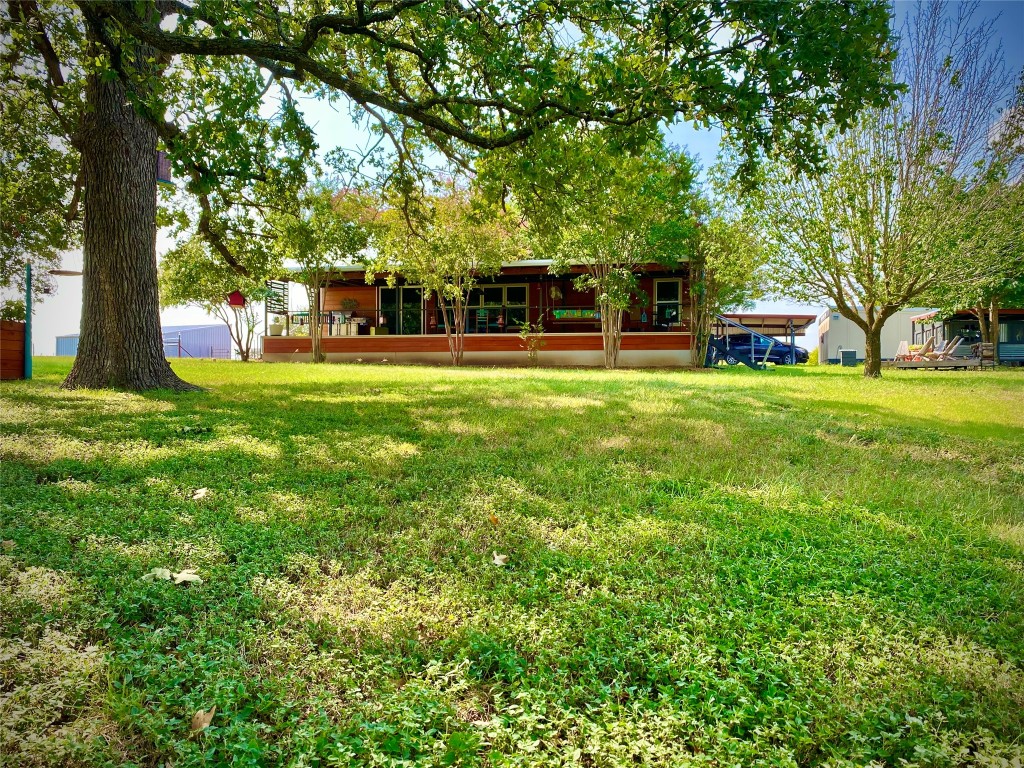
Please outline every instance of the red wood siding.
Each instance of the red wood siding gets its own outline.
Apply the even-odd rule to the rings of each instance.
[[[412,336],[381,336],[325,337],[322,341],[323,353],[380,354],[407,352],[448,352],[447,338],[442,334]],[[683,333],[628,333],[623,335],[622,350],[689,350],[691,345],[691,335]],[[520,339],[515,334],[466,334],[464,349],[468,352],[495,352],[518,351],[523,349]],[[602,339],[600,333],[586,334],[545,334],[543,351],[602,350]],[[310,353],[310,340],[306,337],[264,337],[264,354]]]
[[[25,352],[25,323],[5,320],[0,322],[0,380],[9,380],[20,379],[24,378]]]
[[[358,303],[358,307],[355,311],[362,316],[371,317],[377,313],[377,302],[376,287],[368,285],[361,286],[332,286],[324,289],[323,311],[342,310],[341,303],[344,299],[355,299]]]

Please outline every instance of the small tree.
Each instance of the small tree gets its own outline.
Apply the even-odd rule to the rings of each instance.
[[[582,266],[586,272],[574,280],[579,290],[593,290],[601,325],[605,367],[616,368],[621,343],[623,317],[639,297],[637,270],[651,262],[677,268],[694,225],[693,164],[688,155],[665,148],[661,142],[641,142],[637,148],[610,131],[577,130],[545,135],[542,145],[533,147],[541,152],[539,163],[519,155],[493,160],[485,169],[491,189],[510,189],[527,215],[539,251],[553,254],[552,272],[558,274]]]
[[[865,377],[881,376],[881,331],[888,318],[944,283],[975,279],[975,270],[957,257],[978,222],[992,216],[998,201],[992,181],[1008,173],[1002,157],[992,150],[990,128],[1013,85],[997,52],[988,54],[993,25],[969,26],[976,5],[963,4],[951,18],[944,3],[922,3],[902,35],[895,73],[909,88],[887,108],[866,113],[849,132],[829,131],[825,136],[828,154],[824,168],[818,174],[794,176],[791,169],[781,162],[770,169],[754,200],[778,293],[809,302],[828,301],[865,333]]]
[[[690,260],[690,330],[693,335],[691,365],[701,367],[705,364],[714,316],[726,310],[748,304],[756,295],[763,253],[750,223],[742,218],[728,218],[722,215],[710,215],[701,223],[691,241]]]
[[[966,310],[973,314],[979,322],[981,341],[995,343],[995,355],[998,361],[999,310],[1003,306],[1020,306],[1024,299],[1024,183],[993,182],[999,187],[994,190],[975,189],[953,199],[953,204],[971,207],[971,203],[961,198],[975,196],[990,196],[993,202],[988,215],[969,222],[964,237],[960,242],[957,263],[969,274],[958,279],[942,282],[926,295],[928,302],[947,312]],[[1020,125],[1017,126],[1017,141],[1021,138]]]
[[[270,218],[277,233],[273,249],[284,265],[297,267],[294,278],[304,286],[309,306],[310,331],[312,362],[323,363],[322,343],[322,310],[321,291],[341,263],[354,261],[369,245],[378,211],[366,195],[353,190],[334,191],[326,187],[312,187],[303,191],[293,202],[288,212],[272,214]]]
[[[198,307],[225,323],[242,361],[249,361],[258,323],[257,305],[266,298],[265,275],[253,274],[250,262],[250,274],[244,277],[211,253],[209,246],[198,236],[194,236],[167,252],[161,261],[159,276],[161,305],[165,307],[189,305]],[[229,296],[237,290],[245,299],[244,304],[229,304]]]
[[[518,219],[480,200],[469,188],[452,181],[439,194],[424,200],[414,215],[395,207],[385,212],[375,245],[377,254],[366,262],[366,280],[371,284],[379,273],[387,273],[389,284],[394,285],[397,275],[437,296],[453,366],[462,365],[469,293],[482,277],[498,274],[503,263],[521,258]]]

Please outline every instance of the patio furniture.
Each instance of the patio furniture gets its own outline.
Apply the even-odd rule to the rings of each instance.
[[[934,351],[934,337],[929,337],[924,343],[921,348],[912,355],[911,360],[920,361],[929,359],[927,356]]]

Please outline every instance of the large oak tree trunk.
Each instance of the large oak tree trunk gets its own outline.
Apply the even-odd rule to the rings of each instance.
[[[865,357],[863,375],[869,378],[880,378],[882,374],[881,369],[882,358],[881,341],[882,328],[885,320],[872,324],[865,333]]]
[[[83,248],[84,255],[82,320],[78,354],[64,388],[120,388],[134,390],[165,388],[181,391],[200,389],[179,379],[165,358],[161,333],[156,260],[156,130],[129,105],[125,89],[120,81],[101,82],[97,76],[90,76],[86,89],[87,109],[76,142],[80,150],[85,184]]]

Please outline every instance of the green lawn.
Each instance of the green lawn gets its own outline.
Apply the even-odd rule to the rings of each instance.
[[[440,766],[1021,765],[1024,740],[1024,372],[892,372],[878,382],[841,369],[691,372],[500,370],[186,362],[175,369],[209,391],[189,395],[62,392],[57,387],[70,362],[43,359],[34,381],[0,386],[0,540],[0,765]],[[196,570],[202,585],[141,578],[157,567]],[[216,705],[211,727],[192,734],[192,715]]]

